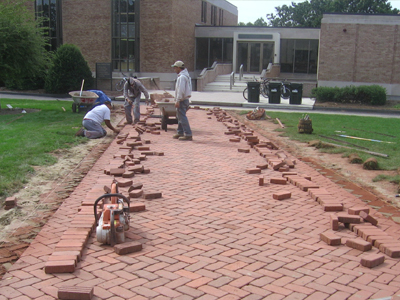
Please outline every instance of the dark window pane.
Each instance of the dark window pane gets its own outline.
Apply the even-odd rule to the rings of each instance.
[[[196,41],[196,68],[197,70],[201,70],[208,67],[208,43],[209,39],[207,38],[197,38]]]
[[[267,68],[269,63],[273,63],[274,49],[274,43],[263,43],[263,54],[262,69],[266,69]]]
[[[225,38],[223,41],[223,62],[226,63],[233,63],[233,39],[231,38]]]
[[[114,70],[121,71],[135,71],[135,0],[113,0],[113,37],[112,54]]]
[[[242,66],[243,64],[243,70],[247,70],[247,66],[248,48],[248,43],[238,43],[237,52],[238,50],[238,59],[237,70],[235,71],[239,72],[241,64]]]
[[[212,65],[215,61],[220,62],[222,62],[222,38],[211,38],[210,41],[210,64]]]
[[[280,57],[281,72],[287,72],[291,73],[293,72],[293,68],[294,48],[294,40],[281,40]]]
[[[318,54],[319,41],[317,40],[310,40],[310,52],[309,69],[309,73],[312,74],[317,74],[317,70]]]

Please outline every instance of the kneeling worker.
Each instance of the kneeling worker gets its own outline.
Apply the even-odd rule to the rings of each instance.
[[[101,125],[104,120],[106,126],[114,132],[119,133],[120,131],[112,126],[110,120],[111,110],[112,106],[110,101],[105,101],[105,103],[101,105],[95,107],[87,113],[84,117],[82,124],[84,128],[81,128],[76,134],[76,136],[85,136],[90,139],[94,139],[104,137],[107,133],[105,129]]]

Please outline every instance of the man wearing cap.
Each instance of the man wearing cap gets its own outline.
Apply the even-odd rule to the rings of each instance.
[[[133,125],[140,121],[140,105],[141,93],[143,92],[146,100],[146,104],[149,103],[149,94],[147,90],[139,80],[131,77],[125,82],[123,93],[125,101],[124,104],[125,113],[127,124],[132,124],[132,105],[134,105],[133,110],[133,117],[134,115]]]
[[[177,61],[170,67],[173,67],[176,74],[178,74],[175,90],[175,107],[177,110],[177,114],[178,124],[177,133],[173,137],[174,139],[185,140],[192,140],[192,133],[186,113],[189,108],[189,99],[191,96],[192,89],[191,80],[190,76],[182,61]]]
[[[85,136],[90,139],[94,139],[104,137],[107,133],[105,129],[101,125],[104,120],[106,126],[114,132],[119,133],[120,131],[112,126],[110,120],[111,110],[112,106],[110,101],[106,100],[104,104],[95,107],[86,114],[83,119],[82,124],[84,128],[82,128],[74,135],[79,136]]]

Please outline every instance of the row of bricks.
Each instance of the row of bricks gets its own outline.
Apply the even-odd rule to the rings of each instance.
[[[45,265],[45,273],[70,273],[74,272],[78,262],[82,256],[82,252],[87,242],[88,238],[93,231],[96,224],[94,224],[95,219],[93,213],[93,209],[94,201],[82,202],[81,206],[78,210],[78,214],[74,218],[71,224],[73,227],[67,230],[62,236],[60,242],[56,245],[55,250],[49,258]],[[115,252],[121,254],[129,253],[133,251],[138,251],[137,248],[142,246],[136,243],[132,246],[127,243],[122,247],[116,244]],[[145,206],[141,203],[138,203],[129,207],[129,212],[135,212],[145,210]],[[133,184],[132,180],[126,180],[120,179],[119,183],[123,186],[132,186]],[[111,189],[104,185],[104,190],[106,193],[110,193]],[[134,186],[133,188],[141,188],[142,184]],[[155,197],[153,193],[150,194],[153,198],[158,196],[158,193]],[[101,214],[100,210],[98,210],[98,219]],[[122,138],[126,140],[127,136],[122,137]],[[139,140],[136,136],[135,140]],[[113,183],[111,179],[109,183]],[[119,141],[121,138],[119,135]]]
[[[343,210],[343,203],[339,203],[337,199],[329,194],[322,191],[313,194],[313,191],[319,191],[319,186],[311,182],[311,178],[306,178],[299,176],[296,174],[286,174],[281,178],[270,178],[270,183],[285,185],[288,181],[304,191],[310,191],[310,195],[318,201],[323,206],[325,211],[330,211],[334,210],[341,211]],[[269,149],[264,149],[268,147],[255,145],[254,147],[262,156],[266,158],[268,162],[274,170],[278,170],[288,162],[293,167],[295,162],[285,161],[288,158],[284,155],[278,158],[275,158],[276,153],[274,153]],[[377,224],[377,220],[371,216],[365,211],[362,209],[357,213],[361,216],[356,217],[351,215],[356,214],[355,210],[350,210],[350,215],[338,215],[330,219],[347,224],[353,222],[360,223],[361,218],[375,225]],[[364,240],[349,240],[346,243],[347,246],[363,251],[367,251],[372,248],[372,244]],[[372,255],[362,259],[361,264],[368,267],[373,267],[384,262],[384,256],[380,255]],[[392,248],[388,248],[388,245],[383,244],[380,248],[385,253],[392,257],[397,257],[396,247],[399,246],[397,242],[392,245]],[[279,193],[274,193],[272,198],[279,200],[287,199],[291,197],[291,193],[287,192],[283,192]],[[252,174],[261,173],[261,168],[257,168],[247,169],[246,172]],[[335,239],[327,239],[324,234],[321,234],[321,239],[325,240],[329,243],[335,240]],[[259,181],[259,185],[264,185],[265,177],[260,175]],[[240,139],[229,139],[234,142],[240,141]],[[336,239],[336,243],[342,244],[339,237],[339,240]],[[245,152],[245,150],[239,150],[239,152]],[[238,131],[235,132],[237,135]]]

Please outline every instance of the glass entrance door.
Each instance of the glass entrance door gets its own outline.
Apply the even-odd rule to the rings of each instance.
[[[248,73],[261,73],[262,70],[267,68],[268,64],[273,61],[274,51],[274,42],[267,42],[263,43],[259,42],[239,42],[237,47],[238,51],[237,60],[238,58],[237,70],[235,71],[240,72],[240,66],[243,65],[243,72]]]

